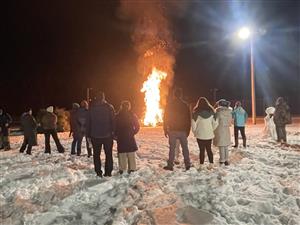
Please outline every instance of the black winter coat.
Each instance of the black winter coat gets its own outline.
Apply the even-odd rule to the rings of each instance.
[[[0,114],[0,133],[4,136],[8,136],[9,134],[9,128],[12,122],[12,120],[11,116],[7,113],[4,112],[4,114],[3,112],[1,116]]]
[[[86,135],[87,131],[87,124],[89,113],[89,111],[87,109],[83,108],[79,108],[77,112],[77,121],[79,125],[80,130],[83,135]]]
[[[274,122],[276,126],[284,126],[291,123],[291,118],[290,109],[286,102],[283,102],[275,106],[274,118]]]
[[[93,138],[105,138],[112,137],[114,132],[115,126],[115,114],[113,106],[109,104],[105,101],[99,101],[95,100],[91,105],[88,118],[87,136]]]
[[[37,123],[33,116],[28,113],[24,113],[21,117],[21,123],[24,134],[24,137],[28,140],[29,144],[34,145],[35,145],[37,141],[36,139],[36,135]]]
[[[81,133],[80,125],[78,119],[78,109],[74,109],[70,111],[70,130],[73,135],[74,138],[81,138],[83,135],[82,131]]]
[[[190,110],[186,102],[176,98],[168,103],[164,114],[164,129],[165,133],[169,132],[170,131],[181,131],[186,132],[187,136],[189,135],[191,127],[191,115]]]
[[[117,140],[117,147],[118,153],[124,153],[133,152],[137,150],[138,150],[138,148],[135,140],[134,135],[137,134],[140,128],[138,120],[136,115],[129,111],[120,111],[116,116],[116,126],[115,133]]]

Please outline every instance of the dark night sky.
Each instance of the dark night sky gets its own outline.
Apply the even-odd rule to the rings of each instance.
[[[94,0],[84,1],[75,0],[29,1],[10,1],[6,8],[4,28],[3,56],[0,87],[1,105],[13,114],[19,115],[27,105],[37,109],[51,104],[69,108],[72,102],[79,101],[85,97],[87,87],[104,90],[108,100],[117,107],[122,99],[130,99],[139,113],[141,113],[143,104],[143,95],[139,92],[143,81],[136,69],[137,55],[134,51],[130,36],[132,28],[130,23],[121,19],[118,15],[119,1]],[[218,98],[239,99],[250,99],[250,87],[249,46],[245,43],[237,43],[232,34],[240,25],[251,22],[259,30],[254,43],[255,66],[258,98],[264,98],[271,102],[279,95],[287,97],[295,113],[300,113],[300,86],[300,31],[300,1],[278,1],[267,0],[263,1],[200,1],[186,2],[181,11],[169,15],[175,39],[179,43],[175,71],[175,85],[183,88],[187,100],[194,101],[200,94],[211,98],[210,88],[219,88]]]

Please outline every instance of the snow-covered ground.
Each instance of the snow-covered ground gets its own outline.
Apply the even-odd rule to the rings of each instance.
[[[218,151],[214,148],[215,169],[211,170],[205,169],[201,171],[197,170],[199,164],[198,159],[199,150],[193,137],[189,137],[189,144],[193,166],[190,171],[185,172],[183,163],[175,168],[174,172],[165,171],[161,168],[166,164],[168,152],[168,142],[164,136],[161,128],[143,128],[137,136],[137,140],[140,148],[137,153],[138,171],[130,175],[117,175],[118,169],[115,146],[114,147],[114,161],[115,175],[110,178],[96,178],[93,168],[93,160],[85,155],[80,157],[70,155],[70,140],[67,133],[59,135],[67,151],[63,154],[57,153],[52,142],[52,155],[46,155],[42,152],[44,148],[43,135],[38,136],[40,146],[34,147],[32,157],[18,152],[23,137],[11,137],[12,151],[0,152],[0,222],[4,225],[26,224],[30,225],[65,224],[79,225],[100,224],[126,225],[133,224],[158,224],[162,225],[189,224],[212,224],[216,225],[229,224],[282,224],[293,225],[300,224],[300,136],[299,123],[287,127],[289,145],[282,146],[263,135],[263,125],[247,126],[248,148],[231,149],[230,153],[231,165],[227,167],[218,167]],[[87,152],[83,146],[83,153]]]

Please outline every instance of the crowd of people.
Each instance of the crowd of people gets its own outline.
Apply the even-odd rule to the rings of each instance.
[[[178,164],[178,158],[180,154],[180,145],[183,154],[185,169],[189,170],[191,166],[188,143],[188,138],[191,129],[195,137],[199,147],[199,152],[200,170],[204,167],[205,155],[206,151],[209,163],[208,168],[211,169],[214,164],[214,158],[212,150],[212,144],[219,148],[219,161],[220,165],[229,166],[229,149],[231,142],[230,125],[234,123],[234,148],[239,147],[239,140],[238,135],[240,131],[243,142],[243,147],[247,146],[246,142],[245,127],[248,116],[247,112],[243,108],[241,102],[237,101],[233,109],[230,106],[230,102],[224,99],[219,100],[213,107],[205,97],[200,97],[196,105],[191,112],[188,105],[182,98],[182,89],[176,89],[166,105],[163,121],[164,134],[169,139],[169,156],[165,170],[173,170],[174,164]],[[121,174],[126,171],[131,173],[137,170],[135,152],[139,149],[134,136],[139,132],[140,126],[137,116],[131,110],[131,104],[128,100],[121,103],[119,111],[115,113],[114,107],[105,100],[105,96],[103,92],[97,92],[93,100],[90,105],[87,101],[83,101],[79,104],[74,102],[70,114],[70,134],[73,138],[70,154],[80,156],[81,154],[81,147],[83,139],[85,138],[88,158],[93,156],[95,171],[98,177],[107,176],[112,176],[113,166],[113,158],[112,151],[114,139],[117,141],[119,172]],[[285,125],[291,123],[290,109],[283,97],[278,97],[275,107],[270,107],[266,109],[267,116],[265,118],[266,129],[274,139],[275,133],[278,142],[286,143],[286,134]],[[64,153],[65,149],[60,142],[57,133],[57,117],[54,111],[54,107],[49,106],[40,121],[43,131],[45,139],[45,153],[51,154],[50,136],[52,136],[59,153]],[[32,114],[32,110],[28,109],[21,117],[21,124],[24,134],[24,140],[19,152],[23,153],[26,149],[26,153],[30,155],[33,146],[37,145],[37,130],[38,124]],[[10,150],[9,135],[9,128],[12,123],[12,117],[0,107],[0,148],[6,150]],[[103,147],[105,155],[105,165],[103,174],[100,157],[102,148]]]

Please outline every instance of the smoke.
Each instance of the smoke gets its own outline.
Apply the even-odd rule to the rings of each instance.
[[[176,5],[160,0],[147,0],[143,1],[125,0],[121,0],[120,10],[122,18],[130,19],[133,25],[132,35],[131,36],[135,51],[138,53],[137,70],[141,74],[146,78],[151,72],[153,67],[155,67],[159,70],[166,72],[168,75],[166,79],[162,84],[162,100],[164,105],[169,88],[172,86],[174,74],[175,57],[177,46],[177,44],[173,37],[173,36],[168,18],[168,8],[181,8]]]

